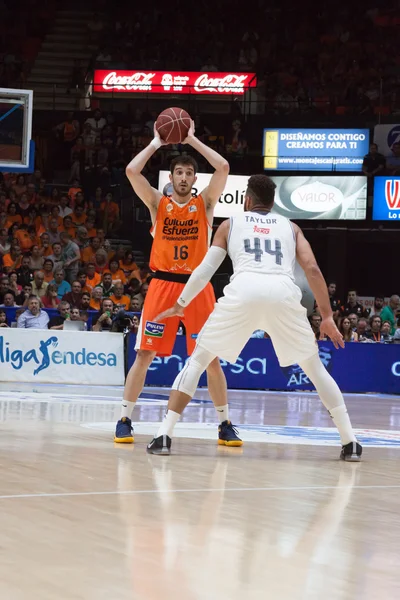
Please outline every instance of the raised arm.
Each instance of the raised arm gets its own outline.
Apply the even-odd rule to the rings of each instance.
[[[126,174],[135,192],[149,209],[154,224],[159,202],[162,196],[161,192],[151,186],[147,179],[141,173],[147,162],[158,148],[166,144],[161,139],[155,127],[154,128],[154,138],[151,143],[132,159],[132,161],[126,166]]]
[[[293,224],[296,235],[296,256],[299,263],[304,271],[308,282],[313,293],[322,317],[321,329],[321,333],[325,333],[333,342],[336,348],[340,345],[344,347],[343,339],[334,322],[326,283],[310,245],[306,239],[301,229],[297,225]]]
[[[211,246],[200,265],[193,271],[180,296],[174,306],[168,309],[156,317],[155,321],[160,321],[173,316],[183,316],[184,310],[197,295],[203,290],[224,260],[227,253],[227,243],[230,225],[230,221],[226,219],[219,227],[215,235],[212,246]]]
[[[215,170],[208,185],[201,193],[206,205],[206,209],[214,209],[220,197],[224,190],[230,170],[228,161],[215,151],[196,138],[194,134],[194,124],[193,120],[187,137],[184,141],[184,143],[188,144],[200,153],[210,164]]]

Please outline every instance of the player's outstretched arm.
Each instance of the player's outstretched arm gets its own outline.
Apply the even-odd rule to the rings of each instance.
[[[297,225],[293,224],[296,234],[296,256],[299,263],[303,269],[320,311],[322,319],[320,330],[330,338],[337,349],[339,346],[344,347],[343,337],[337,328],[333,318],[326,282],[318,265],[316,259],[309,243],[306,239],[301,229]]]
[[[154,128],[154,137],[151,143],[132,159],[132,161],[126,166],[126,174],[135,192],[146,205],[149,209],[153,216],[154,211],[157,211],[159,201],[162,196],[161,192],[151,186],[147,179],[141,173],[147,162],[158,148],[166,144],[161,138],[155,127]]]
[[[230,225],[230,221],[226,219],[219,227],[215,235],[212,246],[211,246],[200,265],[193,271],[180,296],[174,306],[155,317],[155,321],[161,321],[167,318],[175,316],[184,316],[184,310],[190,303],[205,287],[224,260],[227,253],[227,243]]]
[[[218,153],[206,145],[197,138],[195,136],[194,122],[191,120],[191,126],[189,130],[188,135],[184,141],[184,143],[191,145],[196,150],[208,161],[215,170],[208,185],[201,193],[207,208],[214,208],[217,203],[219,198],[223,192],[226,184],[230,169],[228,161]]]

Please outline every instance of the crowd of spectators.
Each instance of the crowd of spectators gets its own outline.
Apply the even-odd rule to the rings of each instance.
[[[255,0],[245,7],[238,2],[224,0],[213,6],[201,1],[201,9],[196,10],[195,25],[201,35],[194,35],[188,23],[184,3],[179,1],[174,11],[160,1],[143,6],[110,6],[102,15],[96,14],[88,25],[88,34],[96,45],[93,55],[93,66],[108,68],[155,70],[250,71],[258,74],[258,98],[265,100],[266,108],[284,114],[300,111],[318,110],[323,113],[335,113],[371,114],[400,109],[400,67],[397,55],[393,52],[397,39],[397,29],[400,21],[398,0],[392,0],[381,5],[371,1],[357,0],[348,4],[338,5],[336,1],[329,0],[316,6],[311,0],[305,0],[299,4],[285,0],[278,3],[267,3],[262,0]]]
[[[366,308],[358,300],[357,290],[349,290],[347,297],[347,302],[343,303],[336,297],[336,283],[330,282],[327,286],[334,318],[343,337],[346,342],[385,343],[400,342],[400,297],[395,294],[390,297],[388,302],[385,306],[385,297],[376,295],[372,308]],[[325,340],[320,330],[322,320],[316,304],[314,313],[308,318],[317,340]]]
[[[370,145],[369,153],[364,157],[362,167],[363,172],[370,180],[379,175],[383,175],[400,176],[400,143],[394,142],[391,148],[391,155],[387,157],[380,153],[378,145],[375,142]]]
[[[131,247],[118,245],[113,250],[111,242],[106,236],[115,232],[119,217],[118,204],[114,202],[110,193],[103,194],[102,190],[93,198],[86,197],[78,182],[74,181],[66,194],[57,194],[57,188],[48,187],[40,172],[36,170],[32,175],[4,174],[0,184],[0,308],[17,307],[21,312],[17,321],[17,327],[41,328],[45,324],[60,329],[61,322],[49,319],[46,310],[56,309],[60,313],[57,319],[82,322],[100,331],[109,326],[116,330],[137,326],[137,319],[125,318],[121,311],[140,313],[147,290],[150,271],[146,264],[137,265]],[[96,311],[99,318],[90,318],[91,311]],[[8,325],[7,320],[2,317],[0,326]]]
[[[42,41],[54,18],[57,5],[56,0],[19,0],[17,4],[11,0],[0,0],[0,87],[11,87],[26,88],[27,78]]]

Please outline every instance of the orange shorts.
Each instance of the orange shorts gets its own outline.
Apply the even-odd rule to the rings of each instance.
[[[212,285],[208,283],[206,287],[185,309],[185,315],[182,319],[178,317],[173,317],[159,323],[154,323],[154,318],[163,311],[173,306],[181,294],[185,284],[156,279],[151,279],[145,300],[136,342],[135,349],[155,351],[160,356],[168,356],[172,354],[175,341],[181,319],[185,326],[186,332],[187,350],[189,355],[193,352],[196,342],[197,336],[214,308],[215,297]]]

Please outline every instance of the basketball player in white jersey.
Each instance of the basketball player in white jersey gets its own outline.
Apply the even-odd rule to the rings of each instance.
[[[169,401],[167,413],[156,436],[146,449],[151,454],[170,454],[171,442],[174,426],[196,390],[200,376],[212,360],[218,356],[234,364],[254,330],[260,329],[268,332],[281,366],[287,366],[297,363],[313,383],[324,405],[328,410],[339,432],[342,445],[340,458],[347,461],[361,460],[362,449],[354,434],[341,391],[320,360],[314,334],[307,319],[306,310],[301,304],[301,291],[294,282],[294,269],[296,258],[304,271],[322,316],[321,331],[331,339],[336,348],[344,346],[343,339],[334,322],[326,284],[310,246],[299,227],[282,216],[270,213],[274,202],[275,184],[266,175],[253,175],[249,180],[245,198],[245,212],[222,223],[217,231],[212,245],[201,264],[194,270],[175,305],[156,318],[162,319],[172,316],[182,316],[186,307],[206,285],[228,253],[233,263],[233,275],[198,337],[196,348],[186,365],[175,379]]]

